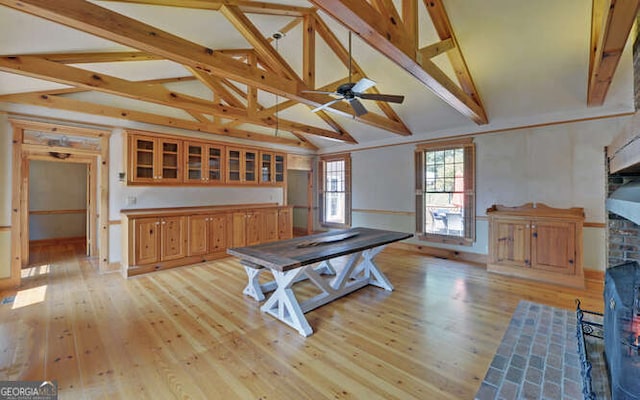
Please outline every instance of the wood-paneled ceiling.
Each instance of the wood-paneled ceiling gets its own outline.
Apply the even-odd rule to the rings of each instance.
[[[640,0],[585,2],[581,0],[546,1],[366,0],[255,1],[245,0],[0,0],[0,104],[25,105],[30,110],[45,109],[182,129],[313,150],[337,145],[406,139],[411,134],[428,138],[430,133],[477,131],[480,127],[499,128],[508,121],[513,125],[562,111],[577,115],[623,112],[630,109],[628,87],[616,87],[614,77],[621,58],[623,62],[621,83],[628,81],[629,69],[624,49]],[[400,105],[364,100],[368,113],[354,118],[350,105],[343,101],[315,114],[311,110],[333,98],[307,90],[332,90],[348,80],[347,26],[354,34],[351,81],[367,77],[379,83],[369,92],[405,95],[407,101]],[[282,32],[285,37],[274,41],[273,33]],[[616,101],[605,101],[611,91]]]

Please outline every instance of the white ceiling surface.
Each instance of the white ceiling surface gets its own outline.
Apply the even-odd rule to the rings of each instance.
[[[406,95],[404,104],[392,106],[412,132],[412,136],[404,137],[363,124],[346,117],[334,116],[360,144],[355,146],[315,137],[309,137],[323,152],[353,149],[357,147],[412,141],[544,123],[633,112],[633,85],[631,52],[629,42],[621,60],[604,105],[599,107],[586,107],[589,55],[591,2],[580,0],[543,0],[534,2],[526,0],[444,0],[446,10],[489,118],[489,125],[478,125],[442,101],[421,83],[356,37],[353,41],[353,57],[383,93]],[[127,47],[0,6],[0,55],[39,53],[113,51],[132,50]],[[224,49],[250,47],[246,41],[221,14],[211,11],[95,1],[95,3],[211,48]],[[134,80],[189,76],[182,66],[168,61],[135,62],[75,65],[79,67]],[[316,74],[318,87],[345,76],[347,70],[318,36]],[[66,87],[58,84],[0,72],[0,94]],[[301,69],[301,29],[299,25],[279,41],[279,51],[298,73]],[[329,129],[308,107],[300,105],[278,113],[281,117]],[[291,21],[290,17],[250,15],[252,22],[268,37]],[[112,96],[106,103],[117,106],[129,106],[133,109],[191,118],[181,111],[168,112],[161,106],[141,102],[133,107],[134,101]],[[437,41],[424,4],[420,3],[420,45],[424,46]],[[180,83],[171,88],[195,96],[207,98],[209,91],[194,83]],[[346,47],[347,31],[329,17],[320,13]],[[275,104],[275,94],[259,92],[259,101],[266,107]],[[445,56],[440,56],[434,61],[451,76],[451,69]],[[371,112],[380,112],[373,101],[362,101]],[[0,102],[0,109],[15,111],[16,107]],[[311,6],[305,1],[288,1],[289,4]],[[74,95],[83,99],[92,99],[92,94]],[[105,95],[96,96],[94,101],[104,103]],[[93,116],[83,122],[99,122]]]

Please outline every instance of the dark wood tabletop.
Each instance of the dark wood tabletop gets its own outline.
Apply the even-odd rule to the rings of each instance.
[[[253,264],[283,272],[291,269],[380,246],[412,237],[414,234],[391,231],[357,227],[347,230],[333,231],[281,241],[266,243],[252,246],[232,248],[228,249],[227,253]]]

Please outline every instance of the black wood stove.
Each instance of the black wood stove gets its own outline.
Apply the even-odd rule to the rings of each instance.
[[[608,268],[606,272],[604,296],[605,308],[603,325],[605,346],[605,355],[609,376],[609,381],[613,400],[640,400],[640,280],[640,265],[634,261]]]

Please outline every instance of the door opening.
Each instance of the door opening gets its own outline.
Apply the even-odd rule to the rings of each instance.
[[[92,237],[88,210],[90,205],[88,188],[91,186],[89,170],[89,164],[83,163],[34,159],[29,161],[28,218],[29,258],[31,265],[39,260],[32,258],[35,249],[39,250],[34,253],[41,254],[43,247],[54,245],[66,245],[79,254],[92,255],[90,241]]]

